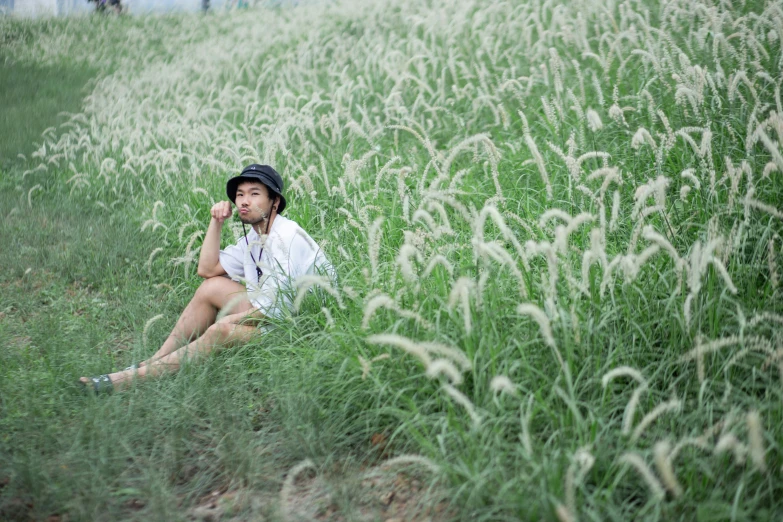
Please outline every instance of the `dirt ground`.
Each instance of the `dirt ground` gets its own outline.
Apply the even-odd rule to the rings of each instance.
[[[199,505],[188,512],[189,520],[201,522],[231,521],[238,522],[270,520],[336,522],[350,521],[413,522],[443,522],[453,519],[454,514],[443,497],[438,491],[428,488],[423,480],[414,474],[386,469],[381,465],[351,475],[345,474],[325,476],[317,474],[310,468],[297,473],[294,480],[287,480],[278,494],[240,490],[215,491],[201,499]]]

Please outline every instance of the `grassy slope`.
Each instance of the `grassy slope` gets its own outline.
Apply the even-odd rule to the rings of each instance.
[[[94,77],[95,71],[88,67],[63,65],[51,66],[16,63],[3,63],[3,56],[0,52],[0,99],[3,109],[0,113],[0,169],[11,169],[16,163],[18,153],[28,157],[34,150],[34,142],[41,142],[40,136],[45,128],[63,123],[66,119],[58,114],[62,112],[79,112],[82,107],[82,100],[89,91],[88,80]]]
[[[531,320],[521,321],[513,311],[517,299],[509,273],[493,267],[483,312],[476,311],[472,335],[463,333],[461,315],[443,307],[451,281],[442,270],[423,282],[420,293],[402,291],[394,262],[404,227],[394,187],[385,186],[380,200],[387,206],[380,266],[383,289],[399,292],[402,306],[420,306],[438,326],[437,339],[458,344],[477,364],[464,387],[485,417],[482,429],[473,429],[463,410],[442,397],[437,382],[424,378],[418,365],[399,358],[376,364],[365,382],[356,355],[369,358],[381,352],[364,345],[360,301],[350,303],[348,312],[335,312],[338,328],[329,332],[315,302],[270,344],[273,350],[213,358],[206,365],[93,405],[65,395],[50,424],[63,432],[49,432],[19,416],[45,403],[43,393],[10,415],[6,455],[13,477],[7,499],[25,492],[41,515],[62,508],[85,519],[99,510],[128,514],[127,499],[138,498],[145,507],[140,516],[163,517],[214,485],[231,483],[258,488],[281,481],[275,470],[304,457],[314,458],[323,470],[339,456],[363,454],[371,434],[385,428],[397,445],[393,451],[425,453],[440,462],[455,486],[455,497],[469,516],[553,517],[553,506],[561,501],[575,449],[589,447],[597,462],[578,490],[580,507],[595,518],[766,518],[779,509],[780,384],[770,372],[757,371],[757,358],[722,373],[728,355],[707,358],[710,381],[700,388],[693,366],[677,359],[694,345],[679,313],[683,297],[668,299],[674,278],[665,259],[646,269],[635,284],[618,285],[609,298],[601,299],[592,286],[590,299],[577,300],[578,313],[557,325],[555,332],[573,376],[573,383],[565,382]],[[767,475],[696,448],[686,448],[677,464],[678,477],[687,492],[679,500],[653,501],[645,484],[631,469],[616,464],[618,456],[630,448],[651,462],[651,443],[669,437],[697,436],[728,413],[741,440],[748,439],[741,420],[749,408],[763,412],[770,470]],[[732,257],[731,274],[742,283],[738,299],[728,295],[715,271],[707,271],[695,330],[713,338],[737,332],[738,309],[781,311],[764,274],[764,251],[748,251]],[[618,431],[632,387],[624,380],[603,389],[599,376],[620,364],[638,367],[653,385],[642,397],[636,419],[674,395],[685,401],[682,414],[660,417],[635,448]],[[502,185],[519,215],[533,223],[546,207],[533,168],[520,166],[530,157],[523,147],[503,152]],[[125,308],[133,306],[128,334],[137,353],[118,356],[120,366],[144,351],[139,330],[148,318],[182,303],[195,279],[176,270],[178,287],[172,307],[140,305],[165,294],[119,284]],[[629,130],[608,128],[592,147],[609,151],[637,185],[657,175],[651,151],[628,152]],[[560,159],[543,148],[545,139],[565,148],[566,127],[581,125],[573,116],[554,131],[540,113],[530,121],[557,184],[558,206],[574,214],[581,210],[580,200],[565,197],[567,175]],[[67,366],[70,359],[25,361],[15,355],[8,367],[18,369],[7,382],[8,396],[24,397],[26,375],[38,372],[54,383],[47,391],[53,397],[75,368]],[[534,400],[530,424],[535,452],[529,455],[519,447],[520,404],[489,393],[489,377],[504,371]],[[672,193],[672,210],[682,220],[672,241],[681,253],[704,235],[710,212],[721,209],[721,201],[684,208]],[[360,269],[367,268],[365,231],[345,230],[343,243],[354,259],[345,260],[344,280],[361,282]],[[373,144],[423,165],[429,156],[416,140],[402,132],[400,148],[387,132]],[[371,332],[387,329],[415,338],[430,333],[383,310],[373,320]],[[342,155],[367,145],[358,140],[331,146],[327,136],[318,136],[330,173],[342,172]],[[138,223],[119,215],[113,225],[139,243],[132,265],[138,266],[153,245],[137,233]],[[150,283],[170,282],[175,274],[167,261],[185,245],[172,239],[173,246],[155,262]],[[652,90],[675,128],[692,123],[668,93]],[[669,154],[663,171],[674,178],[693,159],[686,146]],[[479,175],[469,177],[471,202],[478,206],[494,192],[491,182]],[[183,202],[199,208],[207,204],[188,195],[160,192],[154,196],[171,203],[170,226]],[[317,205],[304,204],[302,194],[296,217],[309,231],[318,229]],[[739,161],[744,152],[716,128],[714,147]],[[748,114],[725,101],[715,120],[735,117],[744,128]],[[433,130],[432,135],[446,148],[462,137],[447,125]],[[762,184],[765,201],[780,201],[779,177]],[[478,276],[469,254],[455,260],[456,274]],[[515,119],[509,129],[494,129],[497,142],[518,138],[522,129]],[[634,94],[647,80],[634,70],[621,94]],[[779,230],[779,223],[753,220],[754,235]],[[621,248],[630,228],[621,222],[609,248]],[[448,243],[468,245],[472,233],[464,225]],[[115,340],[104,330],[88,346],[112,347]],[[104,371],[111,361],[81,354],[95,371]],[[162,335],[169,316],[150,329],[151,344]],[[626,115],[633,127],[647,124],[644,111]],[[56,346],[57,334],[44,329],[40,345]],[[220,192],[219,175],[204,180],[213,195]],[[7,199],[24,209],[26,189]],[[361,28],[348,25],[342,33],[346,39],[361,34]],[[538,83],[530,101],[553,90]],[[24,257],[16,253],[14,274],[22,274]],[[319,205],[349,205],[338,196]],[[103,263],[90,261],[89,272],[98,275]],[[734,384],[726,404],[724,376]],[[469,114],[472,108],[465,100],[455,113]],[[575,236],[575,243],[585,247],[587,234]],[[49,194],[37,194],[33,204],[44,203]],[[488,110],[476,125],[492,120]],[[543,263],[534,266],[535,276],[544,272]],[[360,182],[371,186],[374,171]],[[272,446],[280,467],[268,457]],[[660,231],[667,225],[651,217]],[[93,427],[97,417],[106,428]],[[760,334],[777,335],[769,327]],[[158,233],[160,241],[174,235]],[[147,273],[137,269],[131,279]],[[87,493],[73,497],[79,487]],[[756,169],[767,159],[760,155]]]
[[[295,462],[315,452],[323,456],[338,455],[325,487],[334,499],[327,502],[303,501],[306,509],[324,509],[337,504],[342,513],[375,512],[381,504],[356,494],[358,484],[350,453],[376,455],[366,444],[369,434],[355,428],[351,412],[324,417],[324,396],[316,402],[301,397],[301,379],[342,363],[339,359],[314,355],[313,345],[301,347],[295,360],[281,351],[229,354],[122,395],[100,401],[83,395],[74,382],[79,375],[102,373],[148,356],[154,344],[161,341],[198,282],[191,279],[171,288],[181,269],[147,271],[147,254],[159,244],[153,236],[139,237],[139,213],[131,200],[106,212],[66,194],[38,193],[28,202],[29,189],[52,184],[47,172],[20,173],[30,164],[13,156],[34,151],[32,143],[46,127],[60,122],[58,111],[77,111],[92,69],[73,63],[59,68],[6,62],[1,71],[4,114],[36,114],[37,119],[6,118],[0,132],[8,154],[0,189],[0,303],[0,519],[11,520],[66,515],[72,520],[126,519],[179,521],[211,491],[229,492],[218,511],[254,518],[279,518],[277,495],[286,471]],[[315,387],[328,395],[330,387],[344,384],[338,372],[331,383],[322,381]],[[148,343],[144,343],[145,322],[158,313],[164,317],[146,330]]]

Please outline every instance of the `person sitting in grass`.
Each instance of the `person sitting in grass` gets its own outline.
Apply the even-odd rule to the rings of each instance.
[[[87,389],[100,393],[125,388],[134,380],[177,370],[184,359],[208,353],[217,348],[245,343],[259,334],[258,326],[265,318],[278,316],[284,307],[291,306],[290,298],[278,291],[299,276],[319,272],[332,273],[323,251],[297,223],[281,215],[286,206],[281,176],[269,165],[250,164],[240,174],[228,180],[226,190],[229,200],[216,203],[211,209],[211,218],[200,252],[197,275],[205,278],[160,349],[149,359],[122,371],[90,378],[83,377],[78,381]],[[224,250],[219,249],[223,222],[232,215],[232,203],[236,206],[245,234],[240,241]],[[251,224],[250,232],[244,227]]]

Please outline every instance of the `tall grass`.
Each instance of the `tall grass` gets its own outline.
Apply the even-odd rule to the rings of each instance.
[[[211,202],[222,197],[224,180],[250,160],[272,163],[284,174],[291,203],[286,212],[313,235],[339,269],[338,287],[303,298],[300,308],[254,346],[263,370],[246,378],[278,402],[278,421],[307,441],[302,458],[352,454],[373,433],[386,433],[395,452],[417,454],[433,463],[463,517],[473,519],[773,518],[781,514],[781,330],[780,259],[783,116],[781,103],[783,2],[512,2],[395,0],[391,2],[349,2],[198,18],[157,18],[113,22],[93,31],[101,43],[118,29],[139,45],[93,56],[73,42],[85,20],[73,21],[28,50],[29,60],[46,60],[58,52],[102,64],[107,72],[68,124],[45,131],[27,175],[56,174],[56,186],[28,193],[30,205],[48,192],[65,192],[105,213],[128,202],[144,210],[138,233],[160,245],[148,253],[147,270],[170,285],[195,282],[194,259]],[[315,425],[327,430],[321,437],[308,432]]]

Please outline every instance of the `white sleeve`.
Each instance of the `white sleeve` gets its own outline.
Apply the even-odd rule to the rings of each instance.
[[[219,253],[219,263],[229,276],[233,278],[238,277],[245,278],[244,266],[245,249],[236,244],[227,247],[225,250],[221,249]]]

